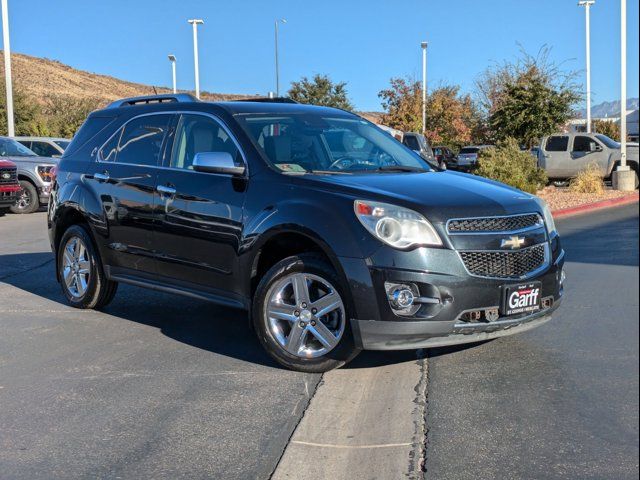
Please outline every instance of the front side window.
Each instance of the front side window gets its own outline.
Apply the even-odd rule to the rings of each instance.
[[[100,156],[102,161],[151,166],[157,166],[160,160],[163,143],[172,115],[149,115],[135,118],[123,126],[101,149]]]
[[[406,146],[415,151],[419,151],[420,150],[420,146],[418,141],[416,137],[412,136],[406,136],[403,140],[403,142]]]
[[[349,172],[420,171],[431,170],[428,164],[416,154],[396,140],[372,124],[360,118],[348,116],[325,116],[320,114],[298,113],[280,114],[240,114],[235,116],[239,122],[270,163],[282,172],[293,173],[318,172]]]
[[[33,141],[31,145],[31,150],[35,153],[40,156],[50,157],[53,156],[60,155],[60,152],[54,147],[48,143],[44,142],[37,141]]]
[[[558,152],[563,151],[567,151],[569,136],[552,136],[547,139],[545,150],[548,151],[556,151]]]
[[[595,151],[597,143],[591,138],[586,136],[576,136],[574,139],[573,148],[573,152],[590,152]]]
[[[237,164],[241,165],[243,161],[238,148],[222,126],[215,120],[208,116],[191,114],[183,114],[180,118],[177,126],[170,166],[174,168],[187,169],[193,169],[193,161],[196,153],[209,152],[228,152]]]

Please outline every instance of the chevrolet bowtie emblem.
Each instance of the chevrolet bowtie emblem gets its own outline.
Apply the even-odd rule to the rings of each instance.
[[[522,247],[525,243],[526,239],[517,236],[513,236],[508,239],[502,239],[501,242],[501,248],[507,248],[516,249]]]

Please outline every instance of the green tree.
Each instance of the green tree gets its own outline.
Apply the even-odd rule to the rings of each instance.
[[[25,94],[20,87],[14,84],[13,91],[14,123],[16,135],[44,135],[48,134],[46,126],[42,117],[40,106]],[[8,135],[5,86],[4,78],[0,82],[0,135]]]
[[[51,135],[69,138],[73,136],[89,114],[101,106],[101,101],[96,98],[80,98],[66,95],[50,94],[45,97],[42,112]]]
[[[520,58],[514,62],[509,62],[487,69],[476,84],[480,99],[486,115],[489,132],[493,140],[498,141],[513,137],[522,145],[531,147],[543,136],[554,133],[572,117],[574,105],[580,100],[581,96],[574,82],[575,72],[565,72],[549,59],[550,50],[544,47],[535,58],[523,51]]]
[[[478,162],[478,166],[474,172],[478,175],[498,181],[530,193],[535,193],[546,185],[548,181],[546,173],[543,169],[538,168],[537,161],[528,151],[522,151],[517,140],[513,138],[508,137],[503,140],[499,141],[496,147],[482,150]]]
[[[598,120],[594,120],[592,123],[592,132],[597,133],[603,134],[614,140],[619,141],[621,137],[620,132],[620,127],[619,123],[614,121]]]
[[[341,82],[335,83],[326,75],[316,74],[311,80],[306,77],[302,77],[300,81],[292,82],[291,87],[288,93],[290,98],[300,103],[332,107],[352,111],[354,108],[348,97],[346,87],[346,82]]]

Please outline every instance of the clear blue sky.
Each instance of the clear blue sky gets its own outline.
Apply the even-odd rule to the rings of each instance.
[[[387,86],[391,76],[421,75],[420,40],[429,40],[429,81],[431,85],[443,82],[461,84],[463,91],[472,91],[475,78],[492,62],[515,58],[521,44],[529,53],[535,53],[545,44],[552,47],[552,58],[575,70],[584,70],[584,10],[576,5],[578,0],[396,0],[333,0],[311,1],[277,0],[269,1],[247,0],[9,0],[12,51],[58,60],[77,68],[142,83],[169,86],[171,82],[170,66],[165,55],[173,52],[178,58],[178,88],[193,88],[193,62],[191,28],[185,20],[195,17],[204,18],[205,24],[200,30],[201,89],[229,93],[264,93],[274,89],[273,44],[273,20],[284,16],[289,22],[281,28],[281,84],[285,86],[304,75],[327,73],[334,79],[347,81],[350,95],[359,110],[380,110],[379,91]],[[594,104],[619,98],[619,0],[598,0],[592,10],[592,87]],[[628,97],[638,96],[638,1],[628,0]]]

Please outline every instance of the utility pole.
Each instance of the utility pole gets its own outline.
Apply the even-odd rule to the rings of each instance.
[[[422,54],[422,133],[424,134],[426,130],[426,107],[427,85],[427,50],[428,42],[424,41],[421,42]]]
[[[280,91],[279,70],[279,56],[278,47],[279,27],[279,23],[287,24],[287,20],[283,18],[275,20],[275,65],[276,87],[276,97],[280,97]]]
[[[620,130],[621,158],[620,163],[612,175],[613,188],[622,191],[634,191],[636,187],[637,176],[635,171],[631,170],[630,166],[626,163],[627,144],[626,140],[627,132],[626,124],[627,116],[626,104],[627,98],[627,55],[626,0],[621,0],[620,50],[621,54],[621,94],[620,103],[621,107],[620,116]]]
[[[176,69],[176,60],[177,60],[175,55],[170,54],[169,56],[168,54],[168,58],[172,65],[172,76],[173,94],[177,93]]]
[[[200,99],[199,67],[198,50],[198,46],[197,25],[205,23],[202,19],[189,19],[188,23],[192,24],[193,30],[193,38],[194,60],[195,88],[195,94],[196,98]]]
[[[590,65],[590,7],[595,4],[595,0],[583,0],[578,2],[578,6],[585,6],[586,36],[586,93],[587,115],[586,132],[591,134],[591,88]]]
[[[5,76],[6,104],[7,118],[8,136],[12,137],[15,136],[13,101],[12,79],[11,64],[11,55],[9,30],[8,11],[8,0],[1,0],[2,21],[4,56]]]

